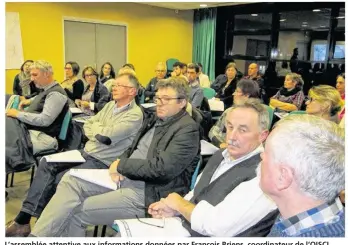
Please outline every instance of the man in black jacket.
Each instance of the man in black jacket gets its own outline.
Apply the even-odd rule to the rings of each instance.
[[[58,186],[55,194],[41,215],[31,234],[35,236],[84,236],[86,225],[111,225],[115,219],[120,219],[140,217],[144,217],[148,205],[161,199],[173,191],[182,195],[188,192],[191,182],[191,178],[197,163],[197,156],[199,152],[199,132],[197,123],[188,115],[185,109],[188,99],[188,86],[182,78],[171,78],[158,82],[156,95],[154,99],[157,105],[155,114],[148,114],[131,147],[110,165],[109,171],[111,178],[120,186],[119,190],[114,191],[76,178],[66,173]]]
[[[167,72],[167,68],[164,62],[159,62],[156,67],[155,72],[156,72],[156,76],[150,80],[150,81],[146,87],[145,90],[145,102],[150,103],[154,102],[153,101],[153,97],[155,96],[156,90],[155,92],[157,82],[161,79],[164,79]]]

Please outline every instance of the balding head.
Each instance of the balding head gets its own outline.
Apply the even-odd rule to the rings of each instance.
[[[259,69],[257,64],[255,63],[251,63],[249,66],[248,71],[248,75],[252,77],[250,78],[253,78],[257,76],[258,75],[258,71]]]
[[[167,68],[164,62],[159,62],[156,66],[155,73],[156,71],[156,77],[159,81],[159,79],[164,79],[165,76],[167,71]]]

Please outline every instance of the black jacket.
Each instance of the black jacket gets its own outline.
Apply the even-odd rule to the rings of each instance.
[[[91,102],[94,102],[95,104],[94,112],[96,113],[100,111],[111,99],[111,95],[107,88],[101,83],[99,82],[97,82],[95,86],[95,88],[91,97]],[[85,90],[84,93],[86,93],[89,89],[90,85],[87,85]]]
[[[153,102],[153,97],[155,96],[156,90],[156,85],[158,81],[156,77],[155,77],[153,78],[152,78],[148,84],[145,89],[145,101],[148,103]],[[146,101],[147,96],[148,98]]]
[[[84,92],[84,84],[82,80],[80,79],[79,79],[73,83],[72,88],[73,86],[73,88],[71,93],[67,88],[64,89],[68,97],[73,101],[75,101],[77,99],[81,99]]]
[[[128,159],[136,148],[140,140],[147,131],[155,125],[157,118],[152,112],[146,116],[141,129],[129,149],[120,156],[120,162],[118,166],[117,171],[128,178],[134,180],[140,180],[145,182],[145,206],[147,206],[166,197],[173,192],[183,195],[189,192],[192,176],[199,159],[198,155],[200,147],[198,124],[190,117],[186,111],[183,110],[160,126],[156,126],[155,132],[147,154],[147,159]]]
[[[216,95],[214,96],[224,102],[224,108],[225,110],[231,106],[232,106],[233,102],[233,94],[236,88],[237,82],[238,82],[236,77],[235,79],[233,79],[226,89],[223,92],[223,89],[226,84],[226,83],[218,90]]]

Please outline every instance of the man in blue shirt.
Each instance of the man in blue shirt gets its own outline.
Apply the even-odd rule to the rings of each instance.
[[[271,230],[268,236],[273,237],[345,237],[345,225],[344,208],[338,197],[339,193],[344,189],[345,181],[345,154],[344,131],[334,123],[312,115],[291,115],[279,121],[267,139],[265,150],[261,155],[262,161],[260,175],[260,188],[271,197],[278,207],[280,215]]]

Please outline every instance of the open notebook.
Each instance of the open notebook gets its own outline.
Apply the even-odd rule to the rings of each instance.
[[[112,190],[116,190],[118,189],[117,185],[111,178],[108,169],[69,169],[69,174],[73,176],[89,182]]]
[[[173,217],[169,218],[162,219],[146,218],[140,218],[140,221],[136,219],[114,220],[114,224],[116,224],[119,231],[122,237],[189,237],[190,234],[182,225],[181,219],[177,217]],[[161,227],[152,226],[154,225],[160,226]],[[146,223],[142,223],[142,221]]]
[[[47,162],[74,162],[81,163],[85,162],[85,160],[82,156],[80,152],[81,151],[75,150],[70,150],[72,151],[68,151],[54,154],[46,156],[44,156]]]

